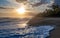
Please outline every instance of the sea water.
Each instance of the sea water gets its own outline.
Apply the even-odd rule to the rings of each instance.
[[[31,27],[27,25],[28,26],[23,26],[27,24],[21,24],[26,22],[24,21],[28,20],[26,18],[22,20],[20,19],[8,18],[0,18],[0,38],[45,38],[49,36],[49,32],[54,29],[54,27],[50,25],[46,25],[40,26],[42,25],[38,26],[34,26],[36,27],[31,26]]]

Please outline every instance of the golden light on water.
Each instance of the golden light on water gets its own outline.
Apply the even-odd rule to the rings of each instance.
[[[25,23],[21,24],[16,25],[20,28],[24,28],[28,25]]]
[[[24,7],[23,6],[21,7],[16,10],[18,14],[24,14],[26,11]]]

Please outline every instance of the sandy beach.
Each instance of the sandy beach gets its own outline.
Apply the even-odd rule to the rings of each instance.
[[[54,30],[50,32],[50,34],[49,38],[60,38],[60,18],[55,18],[57,17],[52,18],[54,17],[50,18],[52,17],[48,18],[47,17],[45,18],[36,17],[36,18],[31,19],[28,24],[30,24],[34,26],[37,25],[55,25],[55,29]]]

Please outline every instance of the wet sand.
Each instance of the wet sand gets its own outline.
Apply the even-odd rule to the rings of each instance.
[[[43,18],[38,17],[31,19],[28,24],[30,24],[34,26],[37,25],[52,25],[56,26],[55,29],[50,32],[50,34],[49,38],[60,38],[60,18],[54,18],[56,17],[52,18],[51,17],[49,18]]]

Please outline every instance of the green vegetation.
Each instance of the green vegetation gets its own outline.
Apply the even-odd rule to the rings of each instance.
[[[60,17],[60,7],[57,5],[52,5],[52,9],[47,9],[42,13],[38,14],[37,17]]]

